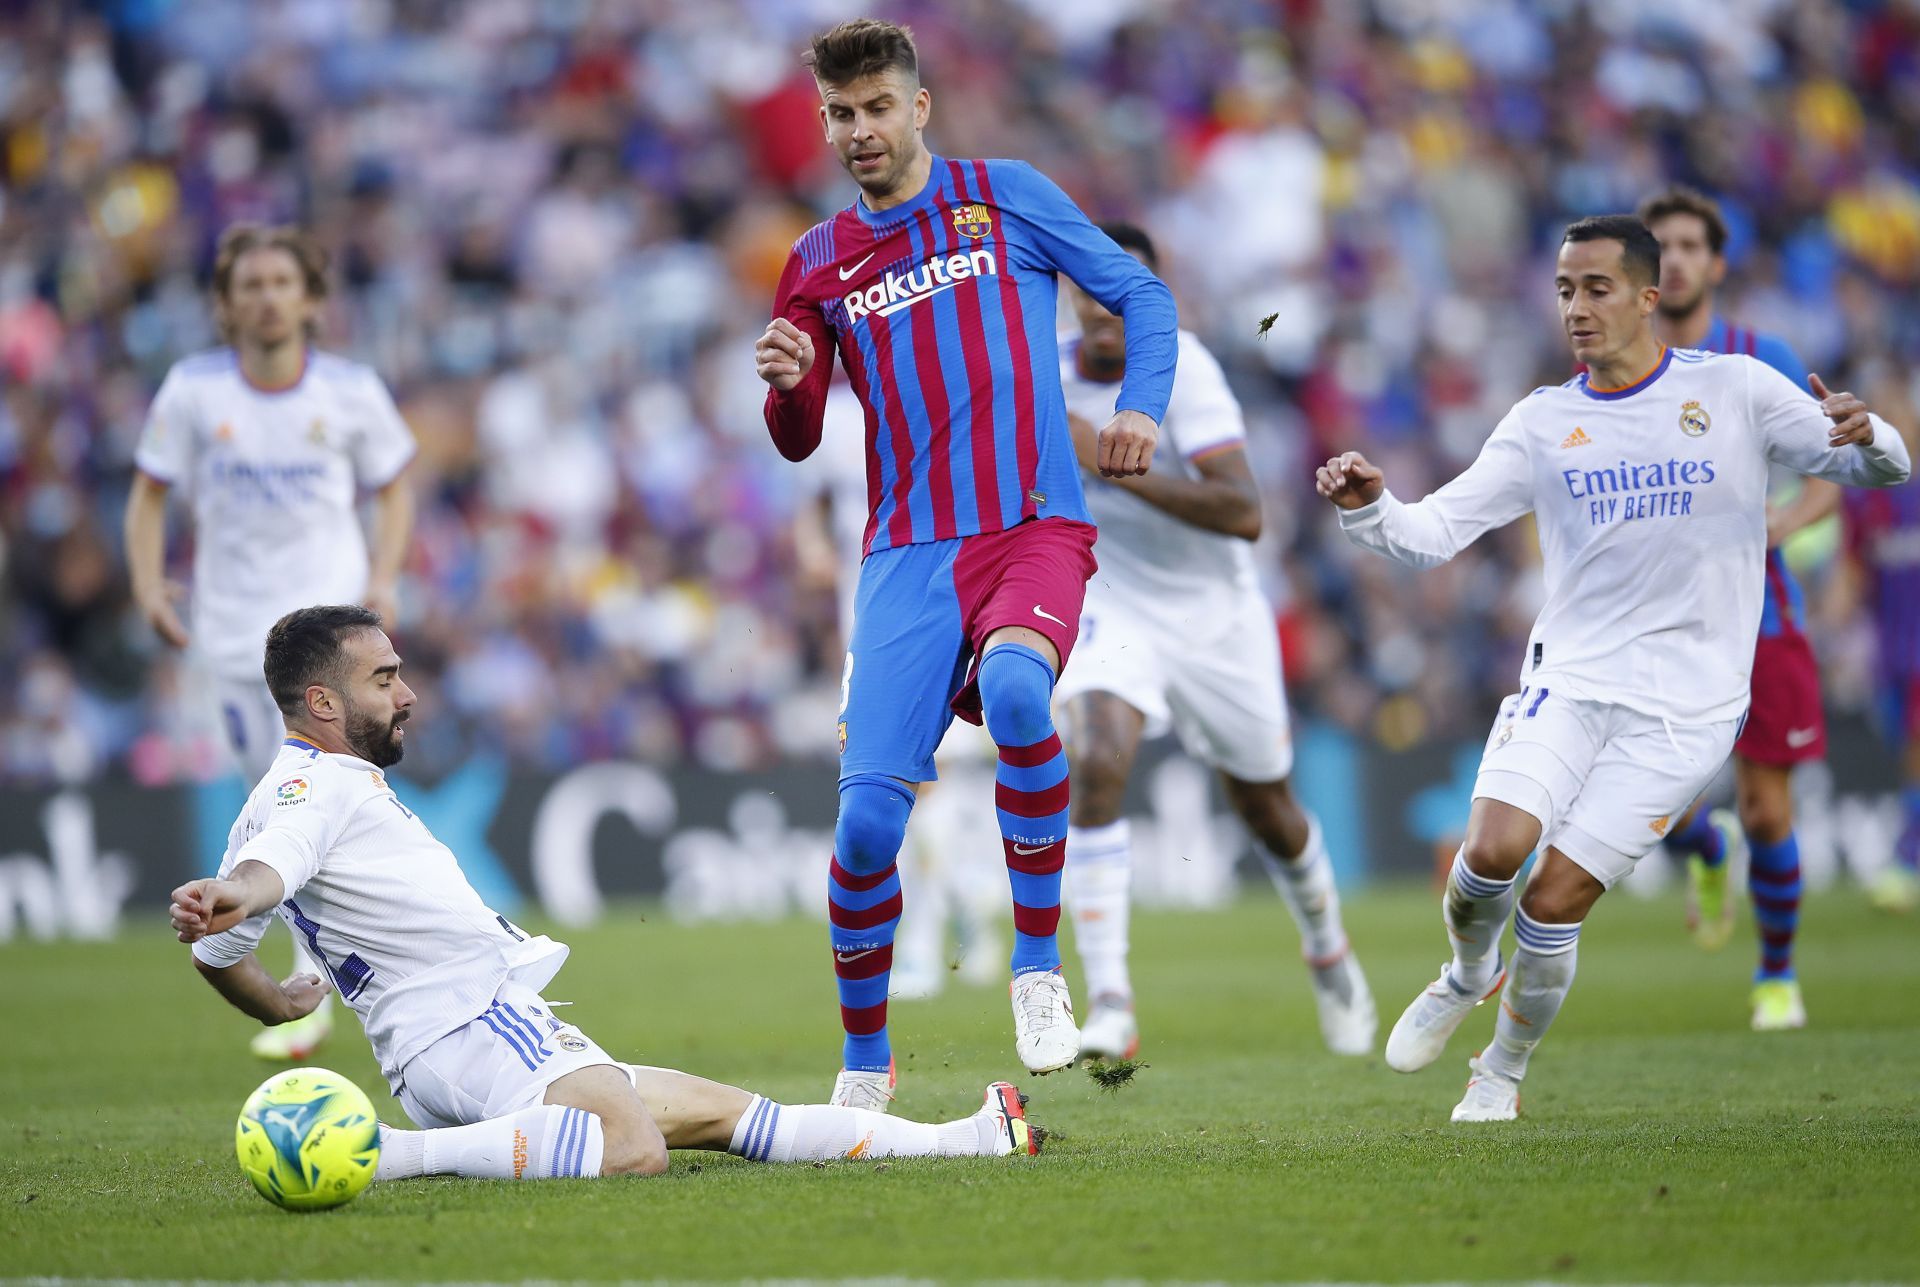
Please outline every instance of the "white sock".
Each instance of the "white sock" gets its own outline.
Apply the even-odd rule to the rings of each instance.
[[[1498,880],[1474,874],[1466,865],[1463,852],[1456,855],[1448,880],[1443,902],[1443,918],[1453,945],[1452,982],[1465,990],[1483,990],[1492,984],[1499,940],[1514,903],[1513,879]]]
[[[1502,994],[1494,1040],[1481,1056],[1481,1066],[1517,1081],[1524,1077],[1530,1056],[1554,1020],[1570,988],[1577,967],[1577,945],[1581,924],[1555,925],[1537,922],[1516,908],[1514,918],[1517,947]]]
[[[1311,964],[1330,964],[1347,951],[1347,941],[1340,915],[1339,898],[1319,821],[1309,813],[1309,833],[1304,849],[1291,859],[1282,858],[1261,845],[1255,845],[1275,887],[1300,930],[1305,955]]]
[[[1069,826],[1066,845],[1065,891],[1074,926],[1075,943],[1083,965],[1089,1000],[1113,994],[1132,1000],[1128,965],[1131,869],[1130,822],[1124,819],[1098,827]]]
[[[456,1127],[411,1132],[383,1126],[376,1181],[448,1174],[472,1178],[531,1179],[598,1177],[604,1153],[604,1131],[597,1115],[559,1105],[542,1105],[509,1116]]]
[[[782,1105],[756,1094],[736,1126],[728,1151],[754,1161],[783,1162],[904,1156],[974,1156],[992,1153],[995,1140],[993,1123],[980,1115],[942,1124],[925,1124],[863,1109],[828,1105]]]

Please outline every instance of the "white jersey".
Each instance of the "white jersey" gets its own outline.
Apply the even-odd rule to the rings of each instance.
[[[485,904],[463,875],[455,857],[395,795],[376,766],[352,756],[326,753],[290,737],[266,775],[255,787],[231,832],[219,874],[227,877],[240,862],[260,861],[280,875],[286,891],[277,912],[325,964],[341,997],[360,1017],[383,1072],[397,1088],[401,1071],[412,1057],[489,1009],[504,981],[538,990],[558,972],[569,949],[545,936],[528,936]],[[236,964],[257,947],[271,918],[265,913],[193,945],[197,958],[218,968]]]
[[[287,390],[266,391],[249,384],[232,349],[219,349],[176,362],[156,396],[134,458],[140,471],[190,493],[196,529],[191,630],[196,647],[219,675],[259,677],[266,633],[280,615],[313,604],[359,602],[369,576],[368,553],[356,508],[357,487],[380,488],[396,477],[414,453],[414,441],[380,378],[368,367],[330,354],[310,351],[301,380]]]
[[[1618,705],[1680,725],[1736,720],[1745,710],[1762,601],[1769,463],[1848,485],[1889,486],[1909,477],[1909,455],[1897,432],[1876,417],[1871,444],[1829,448],[1830,421],[1813,398],[1774,369],[1750,357],[1668,349],[1645,378],[1620,390],[1594,391],[1583,377],[1529,394],[1502,420],[1469,469],[1421,502],[1408,506],[1389,494],[1363,509],[1340,512],[1339,521],[1355,542],[1419,567],[1445,562],[1485,532],[1534,511],[1543,555],[1546,603],[1530,637],[1521,680],[1532,692]]]
[[[1112,595],[1144,611],[1173,597],[1188,599],[1229,589],[1258,590],[1251,542],[1191,525],[1119,487],[1089,480],[1085,501],[1099,533],[1097,552],[1100,570],[1087,589],[1090,600]],[[1200,477],[1193,461],[1219,450],[1244,445],[1245,429],[1241,410],[1216,359],[1196,336],[1182,329],[1178,334],[1178,366],[1153,463],[1154,473],[1189,479]],[[1121,383],[1090,380],[1079,372],[1077,340],[1062,347],[1061,378],[1067,409],[1100,428],[1113,416]]]

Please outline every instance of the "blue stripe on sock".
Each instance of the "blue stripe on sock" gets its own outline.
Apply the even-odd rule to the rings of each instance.
[[[559,1178],[561,1162],[566,1150],[567,1133],[571,1124],[571,1109],[563,1109],[562,1116],[554,1130],[554,1137],[549,1145],[547,1178]]]
[[[1516,911],[1514,919],[1515,938],[1524,947],[1546,954],[1563,951],[1575,943],[1581,930],[1581,924],[1563,925],[1546,924],[1534,920],[1521,911]]]
[[[897,874],[883,881],[872,889],[860,891],[849,890],[829,877],[829,899],[833,905],[849,911],[860,911],[872,908],[900,894],[901,886]]]
[[[996,769],[996,783],[1023,792],[1035,792],[1048,790],[1059,785],[1068,775],[1068,762],[1064,753],[1059,753],[1044,763],[1030,767],[1018,767],[1000,760]]]
[[[764,1160],[765,1156],[769,1122],[771,1118],[771,1101],[761,1097],[755,1107],[743,1153],[750,1160]]]
[[[574,1147],[571,1174],[577,1178],[584,1178],[584,1159],[592,1127],[591,1115],[580,1109],[578,1127]]]
[[[1006,837],[1025,837],[1058,841],[1067,837],[1069,810],[1063,809],[1054,814],[1032,817],[1016,814],[1003,809],[995,809],[1001,834]]]
[[[525,1048],[519,1035],[504,1028],[491,1009],[479,1017],[504,1043],[508,1044],[529,1071],[537,1070],[538,1062]]]
[[[1512,889],[1513,880],[1498,881],[1478,875],[1470,870],[1462,859],[1456,858],[1452,871],[1453,882],[1460,891],[1475,899],[1491,899],[1500,897]]]
[[[750,1160],[754,1158],[755,1141],[765,1102],[761,1097],[756,1096],[747,1117],[746,1128],[742,1134],[740,1155]]]
[[[760,1156],[760,1161],[769,1161],[778,1132],[781,1109],[779,1104],[769,1101],[770,1110]]]

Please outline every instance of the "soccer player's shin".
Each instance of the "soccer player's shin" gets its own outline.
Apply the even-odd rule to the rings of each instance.
[[[1575,975],[1580,924],[1546,924],[1535,920],[1519,909],[1514,914],[1517,947],[1502,995],[1493,1044],[1479,1057],[1482,1070],[1517,1082],[1524,1077],[1529,1057],[1557,1015]]]
[[[1098,827],[1069,827],[1065,879],[1074,927],[1075,942],[1084,969],[1088,995],[1096,1001],[1109,997],[1128,1002],[1132,996],[1128,964],[1131,867],[1129,821],[1123,819]]]
[[[997,1123],[984,1112],[951,1122],[928,1125],[864,1109],[831,1105],[782,1105],[756,1094],[737,1124],[727,1151],[750,1160],[770,1162],[823,1161],[838,1159],[874,1159],[899,1156],[982,1156],[1005,1151],[997,1146]]]
[[[466,1178],[515,1179],[590,1178],[600,1175],[604,1151],[604,1133],[599,1117],[584,1110],[557,1105],[541,1105],[504,1117],[461,1126],[409,1132],[382,1126],[377,1181],[437,1175],[458,1175]]]
[[[1802,886],[1797,838],[1791,831],[1780,842],[1768,844],[1749,837],[1750,864],[1749,885],[1760,942],[1760,960],[1755,982],[1794,977],[1793,952]]]
[[[829,882],[829,911],[837,987],[844,1031],[843,1068],[858,1072],[887,1072],[892,1060],[887,1028],[887,998],[895,932],[902,904],[896,861],[914,796],[899,781],[876,774],[859,774],[842,782]]]
[[[1311,963],[1329,962],[1346,951],[1347,941],[1340,915],[1339,899],[1319,820],[1308,814],[1309,833],[1303,850],[1290,858],[1283,858],[1262,845],[1256,847],[1279,895],[1301,931],[1304,950]]]
[[[1452,983],[1465,992],[1483,991],[1493,983],[1499,960],[1498,944],[1514,902],[1514,879],[1499,880],[1474,873],[1467,865],[1463,851],[1457,854],[1448,878],[1442,912],[1455,953],[1451,969]]]
[[[1064,866],[1069,792],[1067,761],[1051,717],[1052,667],[1038,651],[1020,644],[1003,644],[989,651],[980,665],[978,679],[984,722],[999,751],[996,778],[996,801],[1013,895],[1015,942],[1011,963],[1014,975],[1060,969],[1057,933],[1060,912],[1061,873]]]

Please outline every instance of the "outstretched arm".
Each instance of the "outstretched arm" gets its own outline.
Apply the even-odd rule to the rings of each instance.
[[[1485,532],[1513,521],[1533,509],[1531,469],[1518,419],[1511,414],[1499,425],[1469,469],[1425,499],[1412,505],[1402,503],[1386,489],[1383,472],[1355,451],[1331,459],[1316,472],[1316,489],[1338,508],[1341,527],[1355,543],[1415,567],[1432,567],[1448,561]]]
[[[1885,487],[1905,482],[1911,473],[1911,460],[1902,436],[1850,392],[1831,393],[1817,374],[1809,377],[1809,385],[1818,402],[1813,402],[1776,371],[1755,361],[1749,371],[1752,410],[1769,459],[1801,473],[1850,486]]]
[[[275,1026],[302,1018],[314,1011],[331,987],[326,981],[313,974],[295,974],[282,983],[275,981],[250,952],[235,965],[219,966],[195,956],[194,962],[198,971],[232,1006],[267,1026]]]

